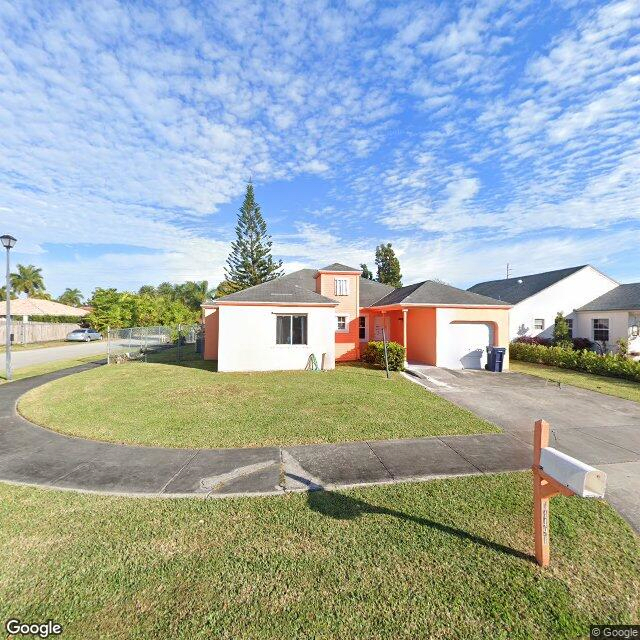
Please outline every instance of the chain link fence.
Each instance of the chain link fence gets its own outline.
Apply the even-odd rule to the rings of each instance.
[[[191,325],[134,327],[107,330],[107,364],[115,364],[132,360],[148,362],[160,361],[165,362],[179,361],[188,354],[192,355],[201,353],[202,335],[202,327],[198,324]]]

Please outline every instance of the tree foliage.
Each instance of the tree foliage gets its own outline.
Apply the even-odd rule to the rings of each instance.
[[[369,280],[373,280],[373,274],[365,263],[361,263],[360,267],[362,271],[362,277]]]
[[[567,348],[572,348],[572,339],[570,333],[569,326],[564,316],[561,312],[558,312],[554,321],[553,338],[553,344],[560,347]]]
[[[46,292],[41,268],[37,268],[33,265],[25,265],[17,264],[17,272],[10,274],[10,280],[13,291],[18,294],[23,293],[30,297],[43,296]]]
[[[402,286],[402,278],[399,261],[392,247],[391,243],[386,244],[382,243],[376,248],[375,261],[377,268],[377,281],[397,288]]]
[[[80,290],[76,288],[66,288],[64,292],[58,297],[57,301],[63,304],[79,307],[82,303],[82,294]]]
[[[272,280],[282,275],[282,262],[274,260],[271,254],[272,248],[271,236],[267,233],[267,225],[261,213],[260,207],[255,200],[253,185],[250,181],[247,186],[243,204],[239,211],[238,219],[235,230],[237,239],[232,243],[232,249],[225,268],[226,280],[229,289],[237,291]]]

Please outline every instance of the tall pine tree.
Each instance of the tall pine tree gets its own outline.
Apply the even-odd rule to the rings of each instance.
[[[390,243],[385,244],[383,243],[376,248],[375,261],[377,268],[377,281],[397,288],[402,286],[402,277],[400,269],[400,264]]]
[[[267,232],[266,222],[262,216],[259,205],[255,201],[253,185],[250,180],[247,186],[244,202],[240,209],[236,226],[236,240],[232,244],[232,250],[227,260],[225,289],[229,293],[242,290],[277,278],[283,274],[281,261],[275,262],[271,254],[272,246],[271,236]]]

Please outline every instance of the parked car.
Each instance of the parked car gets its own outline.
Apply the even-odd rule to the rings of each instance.
[[[102,340],[102,335],[94,329],[88,328],[81,329],[77,329],[69,333],[66,337],[66,341],[76,341],[89,342],[95,340]]]

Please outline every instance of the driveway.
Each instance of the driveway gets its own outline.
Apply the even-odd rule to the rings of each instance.
[[[640,531],[640,404],[600,393],[547,381],[540,378],[512,372],[500,374],[471,370],[455,371],[424,366],[411,366],[412,379],[431,391],[502,427],[505,432],[530,445],[533,437],[533,425],[536,419],[544,419],[551,424],[550,445],[568,454],[603,470],[608,474],[607,499]]]

